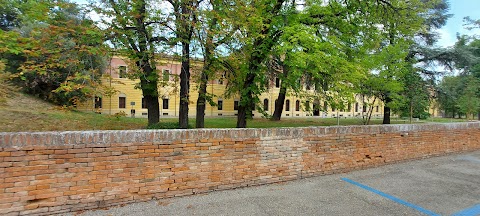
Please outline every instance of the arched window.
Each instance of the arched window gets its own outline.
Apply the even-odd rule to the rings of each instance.
[[[264,111],[268,111],[268,103],[269,103],[268,99],[264,99]]]
[[[297,100],[295,105],[295,109],[296,111],[300,111],[300,102],[301,101]]]
[[[285,111],[290,111],[290,101],[288,100],[286,100],[285,105]]]

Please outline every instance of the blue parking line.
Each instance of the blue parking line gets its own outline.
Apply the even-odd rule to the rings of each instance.
[[[480,215],[480,204],[476,205],[470,208],[466,209],[463,210],[452,215],[453,216],[476,216]]]
[[[377,194],[393,201],[403,205],[414,209],[427,215],[434,216],[440,216],[440,215],[416,205],[410,203],[402,200],[393,196],[377,190],[365,185],[359,183],[354,181],[347,178],[341,178],[341,180],[345,181],[359,187],[369,191]]]

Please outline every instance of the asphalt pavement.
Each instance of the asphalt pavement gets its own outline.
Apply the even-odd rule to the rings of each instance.
[[[476,216],[480,215],[480,151],[465,153],[412,161],[363,170],[340,174],[315,177],[282,183],[215,192],[184,197],[156,200],[146,202],[129,204],[121,207],[112,207],[106,210],[95,210],[83,212],[82,216],[113,215],[239,215],[409,215],[439,215]]]

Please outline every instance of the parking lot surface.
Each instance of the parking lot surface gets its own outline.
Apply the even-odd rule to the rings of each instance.
[[[316,177],[282,183],[215,192],[185,197],[157,200],[147,202],[130,204],[120,207],[113,207],[109,209],[88,211],[81,214],[85,216],[102,215],[440,215],[473,216],[480,215],[480,151],[465,153],[406,162],[347,173]]]

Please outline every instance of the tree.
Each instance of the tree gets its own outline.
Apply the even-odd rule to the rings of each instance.
[[[7,71],[12,73],[15,82],[23,87],[24,91],[60,105],[75,105],[78,101],[85,100],[95,94],[100,87],[98,79],[101,75],[101,71],[105,65],[104,58],[104,48],[101,35],[97,28],[93,25],[92,21],[86,18],[85,12],[76,5],[65,1],[8,1],[10,8],[18,13],[13,22],[6,22],[11,24],[6,31],[1,30],[0,37],[6,39],[1,41],[3,49],[0,49],[1,56],[7,60]]]
[[[170,41],[180,42],[182,48],[181,59],[180,88],[180,96],[179,119],[179,128],[188,128],[188,113],[189,107],[190,69],[190,58],[191,52],[190,47],[195,27],[197,21],[199,4],[203,1],[201,0],[167,0],[173,9],[172,12],[174,19],[173,23],[174,27],[169,27],[173,32],[175,36],[175,39]]]
[[[227,5],[228,1],[216,0],[210,0],[202,7],[198,22],[199,26],[196,30],[197,39],[202,48],[203,60],[203,67],[200,75],[198,91],[198,97],[196,107],[196,128],[204,128],[204,120],[206,103],[208,102],[213,105],[212,96],[214,95],[208,95],[206,88],[207,87],[208,80],[217,74],[225,68],[219,58],[219,47],[229,42],[232,38],[232,36],[237,29],[234,26],[234,22],[232,19],[233,13],[238,13],[232,10],[232,8]]]
[[[429,117],[428,109],[430,108],[430,94],[433,93],[433,89],[429,89],[426,81],[417,73],[408,73],[403,77],[404,89],[400,94],[402,99],[400,102],[399,110],[400,116],[405,117],[409,117],[411,124],[412,122],[412,118],[417,118],[424,119]]]
[[[163,28],[161,19],[157,16],[161,12],[150,6],[154,2],[148,2],[145,0],[102,0],[99,5],[92,5],[93,9],[101,16],[100,26],[105,26],[105,31],[109,40],[114,47],[117,53],[128,58],[131,62],[134,69],[129,72],[129,77],[133,79],[140,79],[140,87],[146,102],[148,113],[148,124],[151,125],[159,122],[158,82],[159,77],[156,67],[156,45],[162,43],[168,43],[167,39],[158,33],[157,28]]]
[[[464,89],[463,88],[463,93],[461,97],[459,98],[458,103],[459,109],[464,113],[465,113],[467,119],[473,119],[475,114],[479,112],[480,108],[480,99],[479,95],[480,91],[480,84],[479,80],[472,78],[474,79],[468,79]]]

